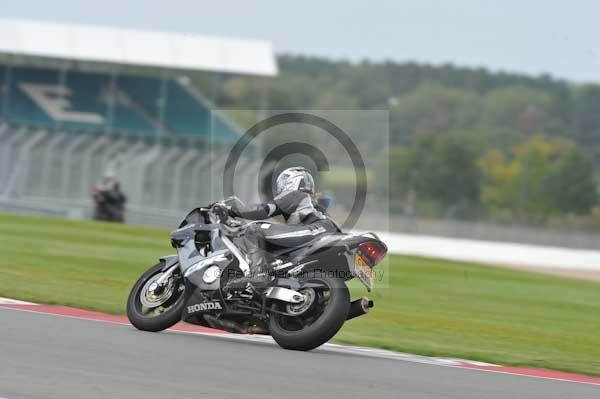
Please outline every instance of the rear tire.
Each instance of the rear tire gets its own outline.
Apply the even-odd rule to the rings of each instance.
[[[160,273],[164,266],[164,262],[160,262],[152,267],[142,275],[131,289],[127,303],[127,316],[132,325],[140,330],[154,332],[162,331],[174,325],[180,321],[183,312],[184,304],[184,292],[179,290],[179,282],[175,281],[175,290],[165,304],[169,304],[169,306],[163,313],[152,315],[145,314],[142,310],[142,306],[140,298],[141,291],[149,280]]]
[[[330,293],[329,301],[326,306],[322,314],[311,324],[297,331],[291,331],[285,327],[284,318],[289,316],[282,316],[272,312],[269,321],[269,327],[270,333],[276,342],[283,348],[293,350],[299,350],[304,351],[311,350],[327,342],[340,330],[347,318],[350,305],[350,295],[348,289],[343,280],[335,278],[316,276],[305,280],[307,281],[323,283],[329,287]],[[285,305],[277,310],[281,310],[285,309]]]

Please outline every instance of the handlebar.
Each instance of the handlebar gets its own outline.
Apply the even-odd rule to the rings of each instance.
[[[234,235],[239,233],[245,229],[251,222],[247,224],[244,220],[240,220],[231,216],[227,202],[228,200],[215,202],[205,207],[199,207],[198,210],[204,213],[209,219],[211,223],[218,223],[224,232],[229,235]]]

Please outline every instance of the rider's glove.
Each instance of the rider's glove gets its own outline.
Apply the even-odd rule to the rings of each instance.
[[[233,210],[238,209],[244,206],[244,204],[238,197],[234,196],[229,197],[223,201],[224,205],[230,210],[235,209]]]
[[[225,222],[228,219],[229,215],[229,211],[226,206],[222,203],[220,202],[216,202],[218,203],[213,204],[211,208],[214,214],[218,217],[221,222]]]

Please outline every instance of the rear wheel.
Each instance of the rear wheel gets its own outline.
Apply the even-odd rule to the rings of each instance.
[[[346,321],[350,305],[350,297],[348,289],[342,279],[321,276],[316,274],[304,281],[321,284],[322,288],[308,288],[300,291],[305,297],[305,301],[299,304],[289,305],[281,305],[275,309],[286,314],[272,312],[269,321],[269,327],[270,333],[276,342],[285,349],[298,350],[311,350],[323,344],[329,340],[336,334]]]
[[[183,280],[178,268],[163,285],[158,284],[159,280],[163,275],[164,262],[160,262],[144,273],[138,280],[133,287],[130,293],[127,304],[127,315],[129,320],[137,329],[154,332],[163,330],[172,326],[181,320],[184,304],[184,289]]]

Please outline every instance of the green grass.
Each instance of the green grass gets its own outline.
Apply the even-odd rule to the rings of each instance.
[[[63,304],[114,313],[124,313],[128,291],[142,272],[157,261],[158,257],[172,252],[168,239],[168,230],[143,227],[136,227],[94,222],[71,222],[55,219],[0,215],[0,296],[54,304]]]
[[[383,348],[419,354],[465,358],[502,364],[540,367],[600,375],[600,284],[478,265],[402,256],[389,256],[389,266],[386,270],[387,284],[369,295],[375,300],[375,308],[367,315],[348,322],[336,338],[337,342]],[[123,313],[128,291],[139,275],[157,260],[158,256],[172,252],[168,242],[168,230],[87,222],[70,222],[53,219],[0,215],[0,296],[47,303],[68,305],[114,313]],[[351,284],[354,296],[365,295],[357,284]]]

